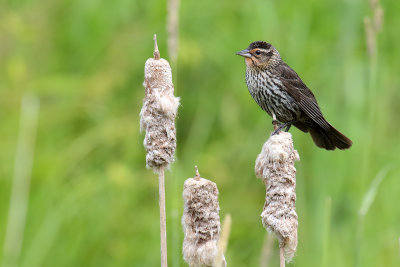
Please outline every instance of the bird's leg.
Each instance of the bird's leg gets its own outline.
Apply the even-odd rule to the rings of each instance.
[[[272,123],[274,127],[274,130],[278,129],[280,125],[279,121],[277,119],[275,114],[273,112],[272,115],[273,119]]]
[[[291,120],[291,121],[281,124],[277,127],[271,135],[274,135],[279,133],[282,129],[286,127],[285,131],[288,132],[288,130],[289,130],[291,126],[296,120]]]

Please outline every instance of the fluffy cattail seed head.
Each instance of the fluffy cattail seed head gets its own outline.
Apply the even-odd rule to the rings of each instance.
[[[218,241],[220,233],[220,219],[219,214],[218,191],[216,184],[206,179],[200,177],[197,170],[195,177],[187,179],[184,184],[183,196],[184,202],[184,213],[182,219],[182,223],[184,231],[183,253],[184,259],[190,266],[212,266],[218,253]]]
[[[174,96],[174,89],[172,81],[172,77],[171,68],[168,61],[159,57],[158,47],[155,42],[155,47],[154,58],[150,58],[146,61],[145,68],[145,79],[144,83],[145,91],[145,96],[142,109],[140,113],[141,120],[140,121],[141,130],[146,130],[144,145],[147,151],[146,160],[146,164],[147,168],[151,168],[157,173],[161,168],[165,168],[174,161],[174,154],[176,147],[176,131],[174,122],[179,104],[179,98]]]
[[[294,150],[292,138],[290,133],[282,132],[281,133],[271,136],[263,146],[262,150],[256,160],[255,172],[257,177],[263,179],[266,186],[266,198],[263,211],[261,215],[264,227],[270,232],[275,233],[278,238],[280,243],[280,247],[284,249],[286,261],[290,261],[293,257],[295,253],[297,245],[297,238],[298,218],[295,209],[296,194],[295,190],[296,186],[296,170],[293,163],[300,158],[296,150]]]

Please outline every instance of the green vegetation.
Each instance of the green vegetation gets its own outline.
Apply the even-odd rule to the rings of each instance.
[[[173,70],[176,95],[182,97],[177,124],[178,137],[177,160],[166,174],[166,193],[169,266],[184,266],[182,255],[183,232],[181,226],[183,180],[194,175],[194,165],[198,165],[201,176],[217,182],[220,193],[221,218],[228,212],[232,217],[231,234],[226,255],[229,266],[258,266],[265,233],[260,217],[265,195],[264,187],[254,174],[254,160],[272,129],[271,120],[254,102],[247,90],[244,80],[245,65],[242,58],[235,55],[252,41],[263,39],[275,45],[287,63],[294,68],[313,91],[327,119],[355,142],[351,150],[328,152],[317,148],[309,136],[296,129],[291,130],[301,161],[297,163],[297,210],[299,217],[299,245],[293,266],[399,266],[400,209],[398,205],[400,192],[400,103],[399,1],[381,0],[385,12],[383,29],[378,36],[378,63],[371,68],[365,42],[364,17],[372,14],[367,1],[254,1],[182,1],[180,5],[179,60]],[[131,0],[107,1],[86,0],[54,1],[4,0],[0,5],[0,261],[4,250],[18,136],[22,96],[29,91],[41,99],[25,230],[18,266],[159,266],[158,177],[145,168],[144,134],[139,133],[139,114],[144,94],[143,82],[145,61],[153,52],[153,34],[157,33],[161,56],[167,59],[166,2]],[[276,244],[272,262],[276,267],[279,259]],[[364,197],[368,202],[359,215]]]

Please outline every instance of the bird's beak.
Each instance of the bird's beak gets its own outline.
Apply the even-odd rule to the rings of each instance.
[[[244,49],[244,50],[237,52],[236,55],[239,55],[247,58],[251,58],[251,55],[248,49]]]

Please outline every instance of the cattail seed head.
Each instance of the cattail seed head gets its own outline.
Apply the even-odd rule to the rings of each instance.
[[[196,177],[187,179],[184,184],[183,196],[184,202],[184,213],[182,219],[182,223],[184,231],[183,253],[184,259],[190,266],[212,266],[215,259],[218,253],[218,241],[220,233],[220,222],[218,196],[218,189],[215,183],[200,177],[197,171]]]
[[[172,76],[170,64],[165,59],[159,58],[158,47],[154,54],[155,58],[150,58],[146,61],[145,68],[145,79],[144,83],[145,91],[145,96],[142,109],[140,113],[140,122],[141,130],[146,130],[144,145],[147,151],[146,160],[146,164],[147,168],[151,168],[157,173],[161,168],[165,168],[174,161],[174,155],[176,147],[176,131],[174,122],[179,104],[179,98],[174,96],[174,89],[172,81]]]
[[[296,150],[294,150],[292,138],[290,134],[282,131],[281,133],[271,136],[263,146],[262,150],[256,160],[255,172],[257,177],[262,179],[266,186],[266,198],[263,211],[261,215],[264,227],[270,232],[275,233],[279,240],[280,246],[284,249],[286,261],[290,261],[293,257],[295,253],[297,245],[297,238],[298,218],[295,209],[296,194],[295,190],[296,186],[296,170],[293,163],[300,158]]]

